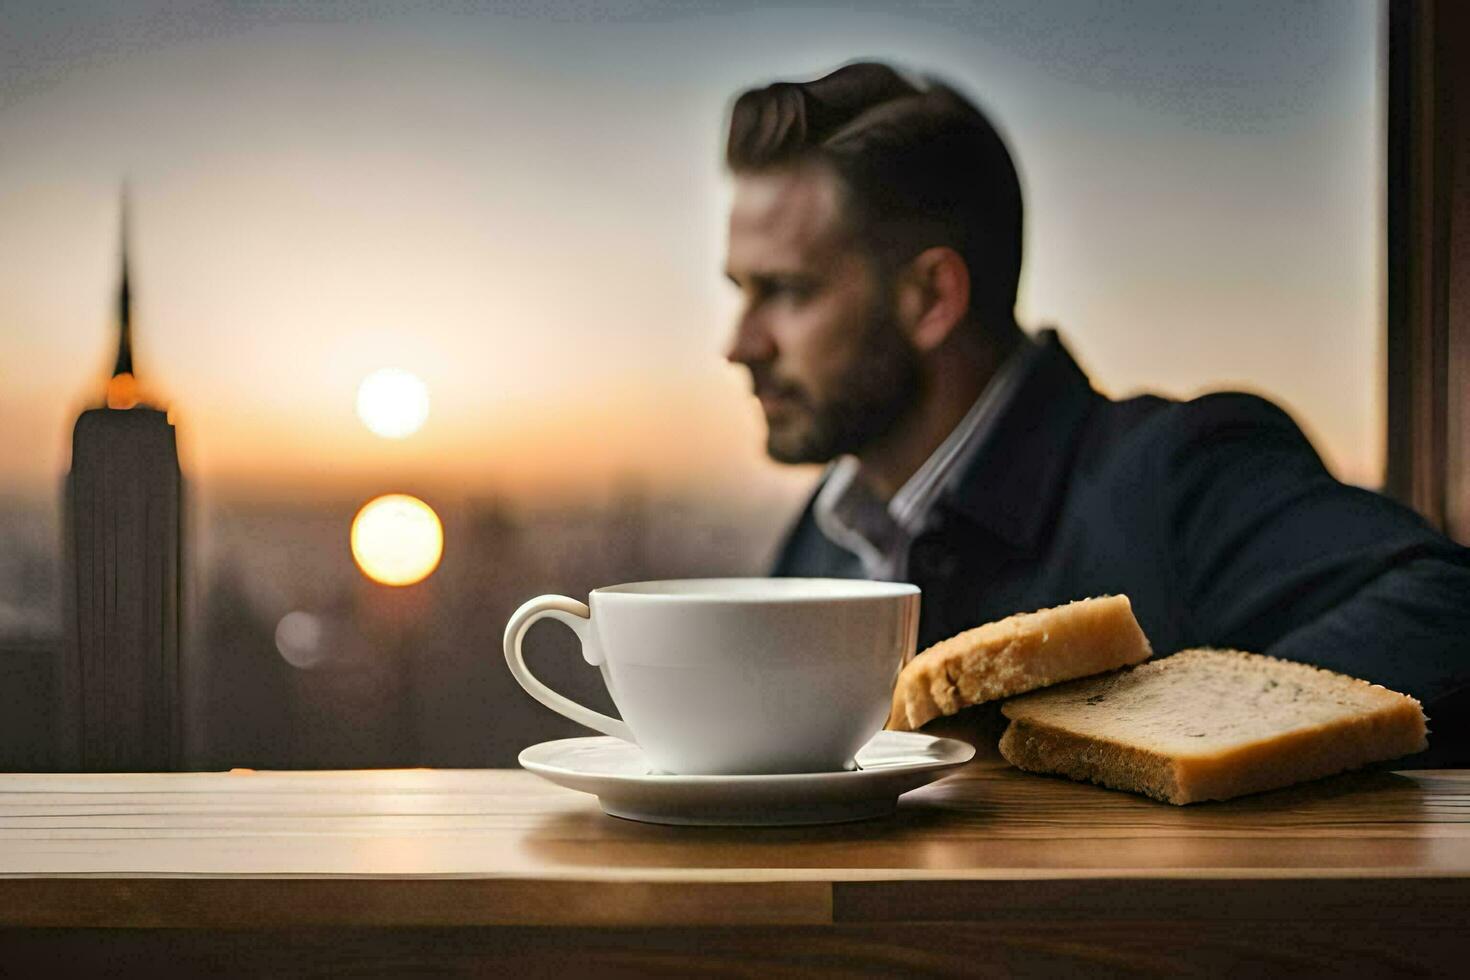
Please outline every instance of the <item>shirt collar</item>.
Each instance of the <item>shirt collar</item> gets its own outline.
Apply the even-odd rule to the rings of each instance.
[[[941,444],[897,492],[889,503],[889,512],[897,523],[912,537],[922,532],[937,499],[954,481],[1009,404],[1015,392],[1041,352],[1041,345],[1027,337],[1006,359],[962,419]]]
[[[859,463],[855,457],[843,456],[830,465],[813,504],[813,518],[821,533],[835,544],[855,554],[861,559],[867,574],[873,577],[886,577],[890,557],[902,536],[902,530],[884,504],[859,477]]]

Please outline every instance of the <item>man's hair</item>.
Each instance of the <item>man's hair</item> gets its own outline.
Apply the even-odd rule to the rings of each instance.
[[[942,245],[956,249],[971,270],[971,316],[983,323],[1012,323],[1022,256],[1023,210],[1018,174],[1002,138],[978,108],[947,85],[929,78],[917,86],[883,63],[855,63],[808,83],[781,82],[743,92],[733,105],[726,155],[727,165],[737,174],[815,161],[829,165],[846,186],[852,229],[885,268],[893,269],[930,247]]]

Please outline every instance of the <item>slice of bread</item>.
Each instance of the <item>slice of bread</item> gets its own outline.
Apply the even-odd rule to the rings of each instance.
[[[1419,751],[1427,746],[1425,717],[1418,701],[1375,684],[1303,664],[1238,651],[1194,649],[1110,675],[1078,681],[1010,700],[1001,709],[1011,721],[998,746],[1006,761],[1028,771],[1056,774],[1143,794],[1175,804],[1224,799],[1317,778]]]
[[[887,729],[912,731],[941,715],[951,715],[964,708],[1144,661],[1152,651],[1134,616],[1127,596],[1119,595],[1081,600],[1059,607],[1013,616],[960,633],[927,649],[904,667],[897,680]]]

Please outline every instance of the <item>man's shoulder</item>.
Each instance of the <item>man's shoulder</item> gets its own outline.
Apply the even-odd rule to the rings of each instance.
[[[1243,448],[1264,447],[1268,444],[1315,456],[1314,450],[1298,425],[1284,409],[1262,396],[1240,391],[1220,391],[1185,400],[1173,400],[1154,395],[1143,395],[1108,403],[1096,416],[1089,441],[1094,454],[1100,451],[1117,463],[1132,461],[1170,468],[1219,450],[1231,451]]]
[[[1285,409],[1267,398],[1243,391],[1221,391],[1203,395],[1187,401],[1174,402],[1160,420],[1166,434],[1178,438],[1191,439],[1206,435],[1249,434],[1253,432],[1293,433],[1300,434],[1301,430]]]

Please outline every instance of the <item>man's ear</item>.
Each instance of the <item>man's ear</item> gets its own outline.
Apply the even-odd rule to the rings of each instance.
[[[947,246],[937,246],[925,250],[913,259],[900,274],[897,298],[900,321],[915,348],[922,353],[935,349],[946,341],[967,316],[970,305],[970,277],[966,263],[957,251]]]

